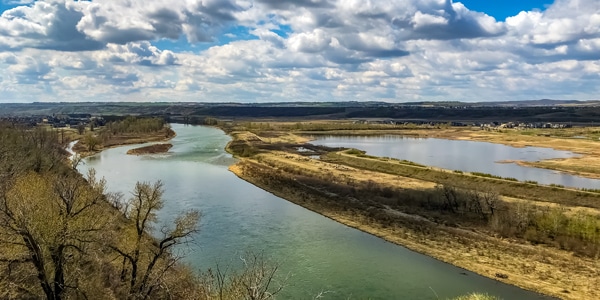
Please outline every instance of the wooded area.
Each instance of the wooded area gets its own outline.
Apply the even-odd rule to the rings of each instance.
[[[218,268],[197,273],[180,263],[179,249],[192,240],[197,232],[201,212],[194,210],[182,212],[171,225],[157,229],[159,211],[164,205],[162,182],[137,182],[129,199],[120,194],[108,193],[105,181],[96,177],[94,170],[82,177],[69,163],[57,132],[46,128],[20,128],[10,124],[0,124],[0,249],[0,299],[251,299],[269,299],[284,287],[273,280],[278,267],[257,254],[247,254],[246,264],[228,269]]]

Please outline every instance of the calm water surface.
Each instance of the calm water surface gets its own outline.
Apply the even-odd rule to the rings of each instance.
[[[168,154],[148,156],[127,156],[126,151],[137,146],[127,146],[108,150],[87,159],[80,169],[83,173],[89,168],[95,168],[99,176],[106,177],[110,190],[125,193],[128,197],[136,182],[162,180],[165,185],[166,206],[160,213],[161,220],[170,221],[179,211],[194,208],[202,211],[201,230],[187,252],[186,260],[193,268],[205,270],[217,264],[238,264],[240,255],[249,250],[260,252],[281,264],[280,274],[291,276],[280,299],[312,299],[320,292],[324,292],[324,299],[442,299],[476,291],[485,292],[507,299],[546,299],[539,295],[491,280],[441,262],[340,224],[268,193],[236,177],[226,169],[234,160],[222,150],[230,138],[215,128],[172,125],[178,136],[172,140],[174,146]]]
[[[321,137],[317,136],[311,143],[325,146],[354,148],[366,151],[370,155],[408,160],[425,165],[439,167],[444,169],[487,173],[503,177],[512,177],[521,181],[532,180],[542,184],[556,184],[579,188],[600,188],[600,180],[575,176],[551,170],[519,166],[514,163],[500,163],[503,161],[512,160],[535,161],[554,158],[565,158],[577,156],[571,152],[538,147],[528,147],[518,148],[494,143],[428,138],[416,138],[397,136],[327,136]]]

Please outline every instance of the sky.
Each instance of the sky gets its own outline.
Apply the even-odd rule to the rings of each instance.
[[[212,102],[357,101],[411,102],[416,101],[458,101],[473,102],[548,99],[600,100],[600,0],[590,0],[326,0],[114,0],[92,1],[54,0],[0,0],[0,102],[77,102],[81,101]]]

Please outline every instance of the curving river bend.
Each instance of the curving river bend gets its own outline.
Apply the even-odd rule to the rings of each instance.
[[[81,173],[90,168],[96,169],[98,176],[106,178],[110,192],[123,192],[128,197],[136,182],[162,180],[166,189],[165,196],[166,204],[159,217],[167,223],[181,210],[194,208],[202,211],[201,228],[194,244],[186,249],[186,261],[195,269],[205,270],[218,264],[237,264],[240,255],[247,251],[261,252],[281,265],[279,274],[290,277],[279,299],[311,299],[322,292],[325,299],[444,299],[472,292],[485,292],[506,299],[549,299],[543,296],[489,279],[411,251],[336,222],[277,197],[238,178],[226,168],[236,161],[223,150],[230,138],[217,128],[173,124],[177,135],[171,142],[174,146],[168,154],[147,156],[131,156],[124,153],[138,145],[109,149],[87,159],[78,167]]]

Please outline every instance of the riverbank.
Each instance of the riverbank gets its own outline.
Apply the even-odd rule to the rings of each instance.
[[[579,156],[571,158],[556,160],[545,160],[534,162],[516,162],[525,166],[549,169],[578,176],[593,178],[600,178],[600,168],[594,168],[600,161],[600,127],[544,128],[511,128],[461,127],[454,127],[446,125],[431,125],[367,123],[345,120],[315,120],[303,122],[295,122],[272,120],[255,120],[251,122],[241,122],[234,124],[241,129],[256,132],[260,132],[265,141],[276,140],[277,136],[273,138],[264,134],[276,135],[280,132],[292,133],[298,139],[306,139],[311,136],[324,135],[365,136],[397,135],[424,138],[435,138],[457,140],[467,140],[502,144],[514,147],[542,147],[574,152]]]
[[[430,197],[439,183],[430,180],[434,170],[423,168],[424,177],[418,177],[371,170],[366,168],[379,158],[357,157],[353,162],[363,159],[372,159],[363,166],[353,166],[347,163],[319,161],[293,151],[304,146],[290,142],[304,140],[286,132],[259,132],[237,131],[228,133],[234,138],[227,149],[242,159],[229,169],[241,178],[290,201],[342,223],[380,237],[389,241],[485,276],[545,294],[566,299],[592,299],[600,297],[595,288],[599,283],[600,270],[597,258],[583,256],[552,246],[542,244],[536,245],[521,238],[506,238],[489,230],[483,222],[469,217],[467,213],[454,217],[444,212],[429,211],[421,206],[410,206],[401,199],[410,199],[414,202]],[[564,199],[546,199],[544,195],[549,195],[555,192],[577,195],[577,191],[552,190],[549,186],[548,193],[542,193],[537,200],[523,198],[511,199],[501,196],[502,205],[535,205],[545,210],[546,204],[570,210],[577,211],[583,203],[571,203]],[[523,184],[523,191],[530,189],[535,192],[540,186],[501,180],[492,181],[487,186]],[[451,182],[455,178],[466,174],[454,174],[450,171],[441,175]],[[477,178],[468,178],[463,181],[481,186]],[[457,136],[446,130],[446,137]],[[438,138],[441,131],[434,131]],[[585,208],[596,212],[597,208]],[[416,169],[421,166],[409,166]]]

